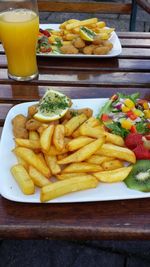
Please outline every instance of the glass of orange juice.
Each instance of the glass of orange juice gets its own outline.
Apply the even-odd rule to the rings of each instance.
[[[39,20],[37,4],[37,0],[26,0],[28,1],[20,0],[12,0],[7,2],[7,0],[0,1],[0,39],[3,45],[6,54],[8,65],[8,76],[12,79],[19,81],[26,81],[34,79],[38,75],[38,71],[36,57],[36,48],[38,36],[39,26]]]

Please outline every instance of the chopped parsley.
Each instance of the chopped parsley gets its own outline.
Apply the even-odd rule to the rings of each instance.
[[[89,37],[94,38],[92,37],[96,36],[95,32],[87,28],[88,27],[81,26],[80,29],[86,33]]]
[[[57,114],[61,113],[61,111],[69,107],[69,99],[65,96],[54,93],[49,93],[51,94],[46,94],[44,98],[42,100],[39,106],[39,108],[40,112],[44,114],[44,115],[48,115],[54,113],[52,114]]]

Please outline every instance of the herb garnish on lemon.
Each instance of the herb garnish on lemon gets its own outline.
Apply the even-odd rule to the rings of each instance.
[[[91,41],[92,42],[93,41],[95,36],[96,36],[95,32],[91,30],[86,27],[82,27],[84,26],[80,27],[79,33],[81,38],[82,39],[86,41]]]
[[[63,94],[57,91],[55,91],[51,89],[48,89],[39,103],[38,110],[36,114],[35,113],[34,118],[40,121],[47,122],[59,119],[64,116],[71,104],[71,102],[70,98]]]

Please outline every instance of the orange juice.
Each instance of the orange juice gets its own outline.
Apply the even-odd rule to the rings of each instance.
[[[26,9],[14,9],[0,13],[0,34],[1,40],[3,44],[7,58],[8,64],[8,71],[11,76],[24,77],[28,77],[37,74],[36,51],[36,47],[39,28],[39,18],[36,13],[30,10]]]

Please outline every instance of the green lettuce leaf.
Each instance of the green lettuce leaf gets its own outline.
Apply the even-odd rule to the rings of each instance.
[[[115,122],[111,123],[105,124],[108,129],[111,130],[111,133],[121,136],[123,138],[124,138],[129,134],[129,130],[122,128],[119,122]]]

